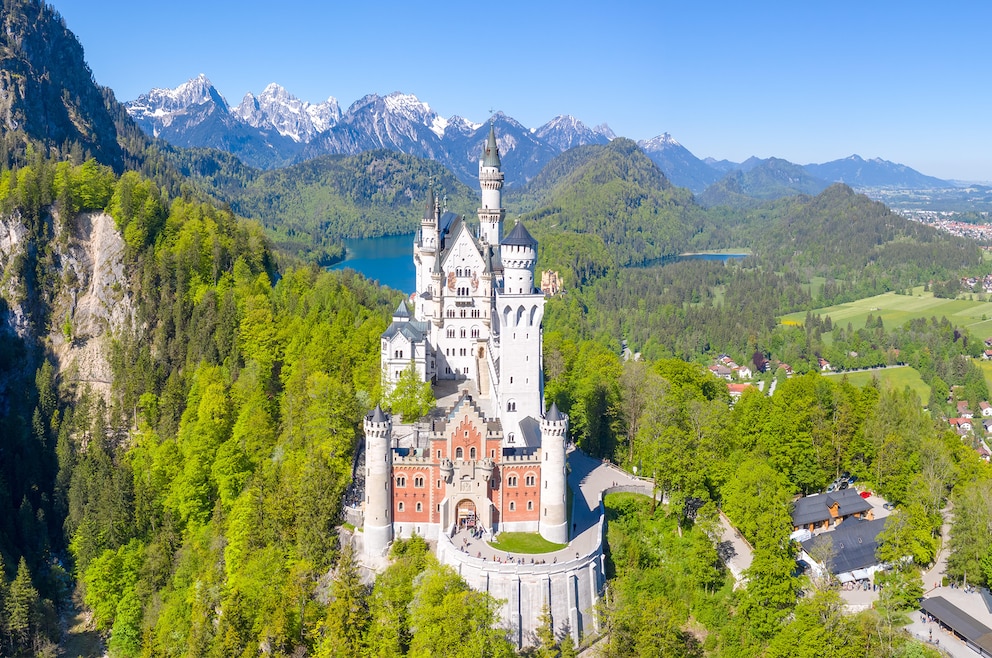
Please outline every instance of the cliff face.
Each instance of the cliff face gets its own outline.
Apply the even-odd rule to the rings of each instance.
[[[94,83],[92,73],[84,60],[82,47],[58,14],[44,3],[36,0],[4,0],[0,18],[0,124],[6,132],[19,131],[53,146],[78,144],[80,148],[116,170],[123,168],[123,152],[117,141],[117,132],[109,104],[114,102],[111,94]]]
[[[47,299],[50,309],[50,325],[37,337],[28,318],[25,287],[15,274],[17,268],[11,267],[31,247],[26,239],[28,231],[18,214],[0,217],[0,295],[7,300],[7,328],[18,335],[26,346],[39,345],[48,349],[55,357],[62,382],[88,387],[106,399],[111,389],[110,342],[113,334],[130,330],[134,319],[134,305],[123,261],[125,246],[112,217],[103,213],[82,213],[69,222],[58,221],[58,217],[49,218],[54,235],[48,247],[54,252],[53,262],[57,263],[56,284]]]

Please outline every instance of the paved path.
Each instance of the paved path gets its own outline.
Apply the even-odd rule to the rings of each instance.
[[[735,579],[735,587],[742,587],[745,582],[743,571],[750,567],[753,557],[753,549],[738,531],[732,526],[730,521],[721,510],[720,515],[721,538],[717,549],[720,556]]]
[[[480,539],[473,538],[469,530],[461,530],[451,537],[455,548],[463,548],[468,555],[487,560],[498,560],[503,562],[521,560],[525,563],[541,560],[551,563],[574,559],[576,554],[586,555],[595,550],[600,540],[598,533],[600,515],[599,502],[601,494],[610,488],[619,487],[639,489],[646,495],[650,496],[653,488],[650,482],[635,477],[609,463],[594,459],[576,449],[569,452],[568,461],[570,468],[568,483],[573,493],[571,540],[567,548],[548,553],[529,555],[516,555],[494,549],[488,542],[493,537],[486,535]]]

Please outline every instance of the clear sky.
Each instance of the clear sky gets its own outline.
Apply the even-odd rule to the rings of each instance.
[[[395,2],[391,0],[171,0],[162,3],[127,0],[53,0],[53,4],[82,43],[96,81],[113,89],[120,100],[130,100],[154,87],[174,87],[203,72],[231,104],[275,81],[299,98],[317,103],[333,95],[344,108],[367,93],[413,92],[445,118],[456,114],[482,122],[493,107],[534,128],[561,114],[571,114],[589,126],[607,122],[618,135],[643,140],[667,132],[697,156],[741,161],[752,155],[781,157],[800,164],[829,161],[855,154],[892,160],[941,178],[992,181],[992,49],[987,45],[992,3],[951,1],[707,2],[648,0],[452,2]]]

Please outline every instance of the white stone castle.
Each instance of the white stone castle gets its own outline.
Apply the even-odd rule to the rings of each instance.
[[[381,362],[385,387],[393,386],[411,365],[423,382],[431,382],[443,406],[415,425],[394,426],[391,416],[378,407],[365,418],[365,488],[361,544],[365,563],[375,568],[383,565],[393,539],[417,535],[436,541],[438,559],[456,568],[470,585],[504,601],[501,615],[519,647],[526,644],[544,605],[552,611],[556,631],[571,633],[576,640],[595,622],[592,611],[604,581],[601,542],[597,540],[572,556],[570,546],[560,560],[500,563],[467,553],[451,539],[463,529],[489,537],[501,531],[538,532],[552,543],[567,544],[571,539],[566,500],[566,448],[569,419],[553,405],[545,412],[542,364],[542,325],[545,297],[533,284],[538,244],[520,222],[503,238],[502,171],[492,124],[479,167],[482,196],[477,233],[460,216],[444,211],[432,190],[413,247],[416,275],[412,314],[404,300],[381,338]]]

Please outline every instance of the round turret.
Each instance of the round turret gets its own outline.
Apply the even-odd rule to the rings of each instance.
[[[378,406],[364,418],[364,424],[366,459],[366,492],[364,516],[364,553],[370,558],[381,559],[392,540],[392,486],[391,416],[387,414]]]
[[[503,290],[504,294],[532,294],[534,290],[534,269],[537,258],[537,242],[526,229],[522,223],[517,222],[514,228],[500,244],[500,257],[504,270],[504,281]]]
[[[547,540],[557,543],[565,543],[569,542],[566,502],[566,493],[567,479],[565,466],[566,460],[565,446],[568,428],[568,416],[561,413],[554,402],[551,408],[541,420],[540,426],[542,435],[541,446],[543,454],[541,474],[541,501],[540,534]]]

